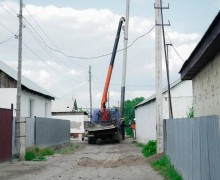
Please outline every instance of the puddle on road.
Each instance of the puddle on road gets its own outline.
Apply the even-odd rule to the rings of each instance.
[[[98,160],[87,157],[84,157],[79,160],[77,164],[77,165],[85,167],[93,167],[97,168],[98,167],[111,168],[115,168],[121,166],[136,166],[146,164],[147,161],[146,158],[145,158],[141,156],[134,156],[130,155],[132,156],[127,156],[119,158],[115,160]]]

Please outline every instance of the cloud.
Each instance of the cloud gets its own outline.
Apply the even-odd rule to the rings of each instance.
[[[23,47],[23,74],[53,94],[57,97],[76,98],[79,106],[85,106],[89,107],[89,92],[88,73],[89,65],[92,65],[92,81],[93,107],[99,107],[107,71],[111,57],[107,56],[99,59],[92,60],[74,59],[68,58],[59,53],[51,51],[47,45],[57,50],[57,48],[70,55],[88,57],[104,54],[111,52],[114,44],[115,37],[120,15],[114,13],[108,9],[76,9],[68,7],[63,8],[59,8],[55,6],[38,6],[27,4],[24,10],[24,22],[26,27],[23,30],[23,36],[25,45]],[[128,49],[127,73],[126,80],[126,99],[131,99],[140,96],[147,97],[154,92],[155,69],[154,62],[154,30],[149,34],[139,39],[132,47]],[[168,33],[175,47],[185,60],[192,51],[200,36],[197,33],[187,34],[170,29]],[[123,53],[119,52],[116,56],[110,87],[110,92],[111,106],[117,105],[120,98]],[[130,17],[129,38],[129,44],[138,37],[150,30],[154,25],[154,20],[135,16]],[[18,43],[16,39],[12,41],[8,42],[1,46],[1,59],[16,69],[17,63],[17,49]],[[174,79],[179,77],[178,72],[182,64],[182,62],[172,49],[170,51],[171,73]],[[1,22],[16,33],[18,28],[18,22],[3,10],[0,8]],[[1,27],[0,32],[0,38],[2,39],[11,33]],[[7,1],[10,6],[17,11],[18,9],[18,4],[13,2]],[[121,37],[118,49],[123,49],[123,32],[121,32]],[[26,7],[44,31],[38,26],[26,10]],[[41,38],[45,41],[44,43]]]

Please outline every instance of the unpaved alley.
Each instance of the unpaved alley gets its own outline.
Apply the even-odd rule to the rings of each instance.
[[[90,145],[87,144],[87,142],[80,142],[80,148],[73,154],[63,155],[57,154],[53,157],[49,157],[47,161],[41,162],[23,162],[13,161],[12,163],[8,162],[0,164],[0,179],[2,180],[6,179],[27,180],[33,179],[40,180],[52,180],[56,179],[79,180],[146,180],[160,180],[164,179],[153,170],[142,155],[139,148],[134,144],[133,144],[131,139],[127,139],[119,144]]]

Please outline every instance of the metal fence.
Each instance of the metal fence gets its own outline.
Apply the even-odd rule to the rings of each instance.
[[[68,120],[63,120],[47,118],[41,118],[37,117],[36,119],[35,130],[36,130],[35,135],[36,141],[36,145],[41,146],[51,146],[66,143],[70,142],[70,121]]]
[[[4,109],[0,108],[0,162],[5,161],[10,159],[12,154],[12,128],[13,114],[13,110],[11,109]]]
[[[191,119],[183,119],[165,120],[164,122],[165,152],[169,157],[172,163],[175,167],[180,173],[185,180],[205,180],[209,179],[214,180],[220,180],[220,163],[219,159],[220,155],[220,125],[218,116],[207,116]]]
[[[39,146],[41,147],[58,145],[71,142],[70,141],[70,121],[68,120],[62,120],[58,119],[46,118],[34,117],[36,118],[25,118],[26,125],[25,129],[26,135],[25,134],[26,140],[26,148],[35,146]],[[16,145],[15,132],[15,122],[14,120],[13,127],[13,133],[12,140],[13,138],[12,148],[13,146],[12,151],[13,155],[19,154],[19,148],[17,144]]]

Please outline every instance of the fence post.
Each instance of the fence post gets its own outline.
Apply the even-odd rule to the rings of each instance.
[[[36,116],[34,116],[34,144],[36,147]]]
[[[166,119],[164,119],[163,122],[163,135],[164,147],[162,148],[164,148],[163,152],[166,153],[167,145],[167,139],[166,126]]]
[[[20,160],[25,160],[26,148],[26,120],[24,117],[20,119],[22,120],[20,123]]]

